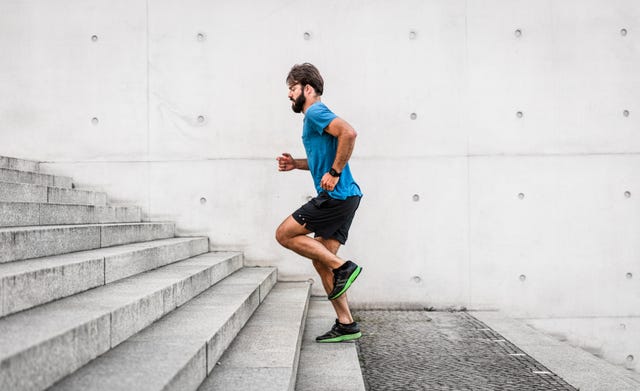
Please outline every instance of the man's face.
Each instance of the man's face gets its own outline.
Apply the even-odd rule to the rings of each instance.
[[[289,98],[292,102],[292,110],[296,113],[301,113],[303,109],[306,99],[304,95],[303,86],[299,83],[289,86],[289,95],[288,93]]]

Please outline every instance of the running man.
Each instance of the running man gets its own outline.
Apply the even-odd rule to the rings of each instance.
[[[353,320],[345,293],[363,269],[352,261],[344,261],[336,255],[340,246],[346,243],[350,226],[360,202],[362,194],[358,184],[354,181],[348,163],[355,144],[357,133],[347,122],[338,117],[321,102],[323,90],[323,80],[317,68],[311,64],[305,63],[293,66],[286,79],[289,90],[288,96],[292,103],[292,110],[297,113],[304,113],[302,137],[306,155],[306,159],[294,159],[288,152],[277,158],[279,171],[289,171],[295,169],[310,170],[318,195],[286,218],[276,231],[276,239],[283,246],[311,260],[320,277],[337,316],[335,323],[330,331],[316,338],[316,342],[338,342],[358,339],[362,335],[357,323]],[[314,232],[315,239],[306,235]]]

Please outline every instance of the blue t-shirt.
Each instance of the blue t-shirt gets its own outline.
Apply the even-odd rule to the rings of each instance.
[[[337,138],[324,131],[324,130],[337,116],[332,112],[321,102],[316,102],[306,110],[303,125],[303,130],[302,139],[306,151],[308,164],[316,189],[318,193],[325,191],[320,187],[321,179],[325,173],[329,172],[335,159],[338,142]],[[353,178],[348,163],[342,171],[341,176],[335,189],[328,193],[332,198],[343,200],[351,196],[361,196],[362,194],[358,185]]]

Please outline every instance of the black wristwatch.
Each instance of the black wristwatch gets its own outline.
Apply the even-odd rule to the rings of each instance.
[[[329,170],[329,174],[334,177],[340,177],[341,175],[341,173],[338,173],[333,167]]]

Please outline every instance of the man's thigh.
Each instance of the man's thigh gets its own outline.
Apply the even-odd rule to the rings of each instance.
[[[304,226],[298,223],[292,216],[288,216],[279,226],[276,231],[276,235],[280,238],[289,238],[301,235],[307,235],[313,232],[309,230]]]

